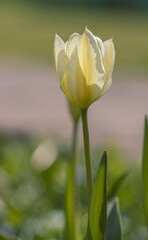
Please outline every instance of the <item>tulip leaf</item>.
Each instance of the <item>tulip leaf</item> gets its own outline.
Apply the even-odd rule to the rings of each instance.
[[[117,198],[112,201],[108,203],[108,212],[106,232],[105,240],[122,240],[122,234],[121,219],[119,207],[118,200]]]
[[[87,233],[84,239],[85,240],[93,240],[90,228],[90,224],[88,223],[87,229]]]
[[[18,238],[9,233],[8,233],[5,231],[1,229],[0,230],[0,239],[3,240],[20,240]]]
[[[90,221],[90,228],[93,240],[104,240],[105,232],[106,228],[107,208],[107,156],[105,151],[104,153],[101,160],[97,175],[92,196],[90,210],[89,223]]]
[[[66,196],[66,227],[66,231],[67,239],[75,240],[76,236],[75,229],[76,224],[75,221],[75,198],[74,194],[75,182],[74,176],[75,160],[74,158],[71,158],[69,163],[68,179],[67,183]]]
[[[143,151],[143,164],[142,168],[143,180],[143,192],[144,206],[146,221],[148,227],[148,124],[147,117],[145,117],[145,121],[144,134]]]
[[[120,187],[126,178],[128,176],[129,172],[126,172],[124,173],[120,176],[119,177],[115,182],[111,188],[108,194],[108,197],[106,198],[110,199],[114,197],[115,197],[115,196],[117,193]]]

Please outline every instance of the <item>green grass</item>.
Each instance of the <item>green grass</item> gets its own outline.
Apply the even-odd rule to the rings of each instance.
[[[53,62],[53,42],[55,33],[58,33],[66,41],[71,33],[76,32],[82,33],[86,25],[96,35],[100,37],[104,40],[113,37],[116,50],[116,68],[124,70],[129,69],[141,71],[146,70],[148,65],[148,50],[147,46],[148,40],[148,16],[147,12],[110,10],[79,7],[49,6],[29,5],[10,3],[0,3],[0,58],[7,57],[23,58],[33,60],[49,62]]]

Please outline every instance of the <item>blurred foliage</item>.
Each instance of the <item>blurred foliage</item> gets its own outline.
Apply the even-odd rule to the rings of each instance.
[[[124,7],[129,8],[142,7],[140,8],[147,7],[148,5],[148,4],[147,0],[112,0],[77,0],[42,0],[14,0],[12,1],[19,2],[30,2],[35,4],[39,3],[48,5],[49,4],[54,4],[69,5],[73,4],[77,5],[98,6],[98,7],[102,6],[107,8],[108,7]],[[0,2],[8,1],[10,0],[0,0]]]
[[[56,145],[54,141],[50,139],[38,140],[21,137],[7,137],[1,136],[0,141],[0,229],[7,231],[11,234],[17,235],[23,240],[33,240],[64,239],[65,215],[64,211],[65,201],[65,195],[69,154],[69,151],[65,145]],[[146,232],[142,202],[141,192],[140,169],[140,164],[136,159],[132,159],[128,156],[125,156],[115,148],[108,149],[108,193],[116,180],[124,173],[130,170],[128,175],[120,187],[118,194],[122,216],[124,240],[142,240],[146,239]],[[86,183],[85,168],[83,156],[83,152],[80,148],[78,151],[76,177],[78,197],[77,198],[78,204],[80,228],[84,230],[87,209],[86,190]],[[94,149],[92,153],[94,171],[94,178],[96,174],[95,170],[98,168],[103,149]]]
[[[142,174],[143,180],[142,178],[143,182],[142,180],[143,184],[142,186],[143,194],[143,200],[145,213],[146,223],[148,228],[148,121],[146,116],[145,118],[145,122],[144,133],[143,148],[142,165]]]
[[[16,58],[25,59],[28,61],[39,61],[48,63],[50,59],[50,65],[53,66],[53,42],[55,33],[58,33],[65,41],[74,32],[83,33],[86,24],[92,32],[103,40],[113,37],[116,49],[116,69],[122,70],[147,71],[148,59],[148,49],[146,48],[148,40],[148,30],[147,26],[148,20],[148,15],[146,10],[136,11],[115,9],[117,10],[100,8],[71,6],[51,5],[22,3],[13,1],[4,1],[0,3],[0,27],[1,31],[0,36],[0,58],[3,59]]]

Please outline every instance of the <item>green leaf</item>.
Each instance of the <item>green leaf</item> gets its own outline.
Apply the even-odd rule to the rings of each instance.
[[[119,177],[115,182],[111,188],[108,194],[108,199],[110,199],[114,197],[115,197],[115,196],[117,193],[121,185],[127,176],[128,176],[129,172],[126,172],[124,173],[120,176]]]
[[[89,222],[88,224],[86,238],[85,236],[84,240],[93,240],[91,233],[90,226]]]
[[[122,235],[121,220],[119,207],[118,200],[117,198],[115,199],[108,204],[108,215],[107,222],[106,233],[105,240],[122,240]]]
[[[1,229],[0,230],[0,240],[20,240],[18,238],[9,233],[8,233],[5,231]]]
[[[143,151],[143,165],[142,169],[143,177],[143,194],[144,204],[145,214],[147,226],[148,226],[148,126],[147,117],[145,117],[145,123],[144,134]]]
[[[105,151],[104,153],[101,160],[97,175],[92,196],[90,210],[89,223],[90,221],[90,228],[93,240],[104,240],[106,226],[107,210],[107,156]]]
[[[71,158],[69,164],[67,185],[66,194],[66,200],[65,204],[66,212],[66,233],[67,239],[75,240],[76,238],[76,232],[75,226],[76,228],[75,217],[75,196],[74,192],[75,184],[75,175],[74,177],[75,170],[74,172],[75,164],[75,159],[73,158]]]

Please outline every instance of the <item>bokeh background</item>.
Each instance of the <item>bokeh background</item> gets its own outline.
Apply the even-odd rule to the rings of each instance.
[[[122,174],[130,169],[130,175],[126,180],[118,194],[122,213],[124,240],[146,240],[146,232],[142,210],[142,205],[140,181],[140,164],[142,152],[142,146],[144,115],[148,113],[148,13],[148,0],[142,0],[78,0],[41,0],[35,1],[15,0],[17,1],[0,0],[0,228],[0,232],[5,230],[19,236],[23,239],[33,240],[50,239],[63,239],[64,217],[64,195],[67,178],[67,167],[72,131],[72,123],[67,108],[66,98],[60,89],[54,66],[53,53],[53,45],[55,32],[66,41],[73,32],[83,33],[86,25],[94,34],[105,40],[113,37],[116,51],[116,60],[112,87],[104,97],[90,107],[89,114],[90,133],[94,168],[98,165],[98,160],[104,149],[108,151],[109,163],[109,182],[113,182]],[[87,203],[85,193],[85,173],[83,151],[80,146],[78,152],[78,177],[77,184],[80,190],[80,209],[84,211]],[[82,145],[81,123],[80,123],[79,146]]]
[[[116,60],[113,78],[113,85],[109,93],[91,107],[89,116],[90,120],[92,137],[93,141],[108,141],[120,145],[127,150],[131,151],[135,150],[139,155],[141,149],[143,117],[147,112],[147,80],[148,52],[147,48],[148,36],[148,21],[147,8],[148,4],[146,0],[141,1],[135,0],[129,1],[109,0],[103,1],[99,0],[87,1],[51,1],[47,0],[39,1],[4,1],[0,0],[0,22],[1,26],[0,39],[0,113],[0,127],[1,131],[16,132],[18,131],[31,134],[53,134],[60,138],[68,138],[71,130],[71,125],[67,111],[65,98],[59,88],[59,84],[55,72],[53,56],[53,45],[55,33],[57,33],[66,41],[73,32],[83,33],[84,29],[86,25],[96,35],[105,40],[113,37],[116,50]]]

